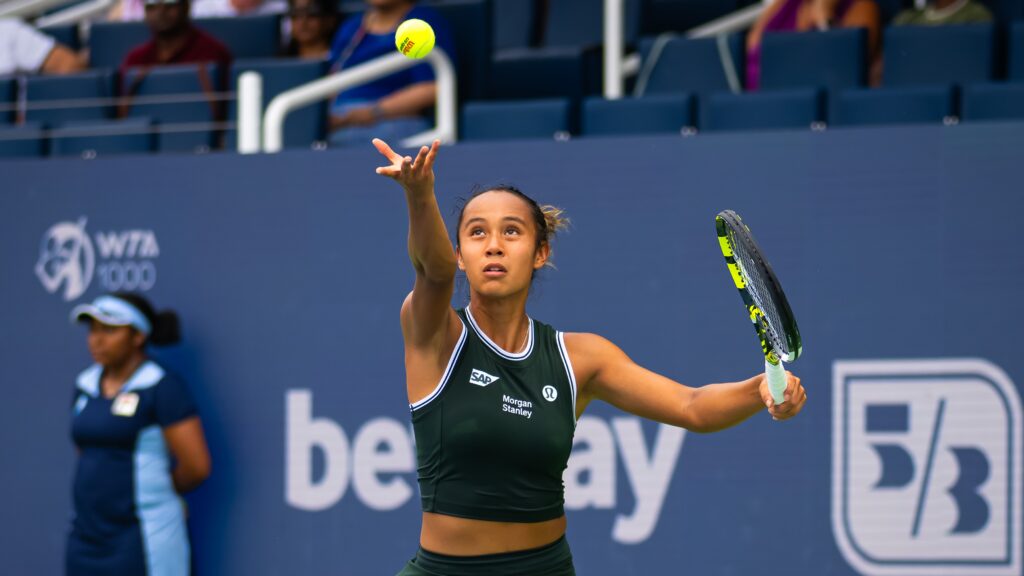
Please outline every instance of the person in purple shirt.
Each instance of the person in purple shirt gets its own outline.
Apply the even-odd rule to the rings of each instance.
[[[761,14],[748,33],[746,40],[746,90],[753,91],[759,89],[761,68],[760,64],[761,42],[765,32],[798,32],[836,28],[851,28],[862,27],[867,29],[868,59],[870,68],[869,81],[872,85],[877,85],[880,74],[880,63],[879,52],[881,26],[879,9],[874,0],[774,0]]]
[[[364,144],[373,137],[385,137],[390,140],[398,140],[427,130],[432,126],[425,116],[435,105],[437,91],[434,73],[430,65],[425,63],[341,92],[333,102],[329,122],[331,143],[338,145]],[[435,31],[436,39],[435,49],[441,49],[455,62],[454,40],[448,24],[439,13],[428,7],[418,6],[414,0],[367,0],[366,10],[347,19],[334,37],[330,55],[331,73],[349,69],[395,51],[394,34],[399,24],[408,19],[416,18],[428,22]]]

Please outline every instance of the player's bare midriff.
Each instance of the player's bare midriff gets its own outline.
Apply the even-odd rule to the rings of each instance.
[[[566,532],[566,519],[564,515],[556,519],[541,522],[529,523],[498,522],[470,519],[427,512],[423,512],[420,544],[423,549],[436,553],[454,556],[471,556],[512,552],[540,548],[557,540]]]

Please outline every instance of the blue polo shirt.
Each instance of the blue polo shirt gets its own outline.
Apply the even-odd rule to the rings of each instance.
[[[71,576],[101,574],[169,576],[185,576],[189,573],[190,555],[182,501],[173,487],[171,458],[161,429],[197,414],[196,406],[185,385],[153,361],[145,361],[113,398],[103,398],[100,385],[103,367],[94,365],[79,375],[75,389],[71,437],[79,451],[73,486],[74,514],[66,557],[67,574]]]
[[[396,51],[394,30],[386,34],[369,34],[362,27],[363,13],[347,18],[334,37],[330,54],[331,72],[350,69],[365,62]],[[430,64],[421,64],[342,92],[337,97],[336,104],[354,102],[375,101],[398,90],[417,83],[436,80]],[[435,33],[435,49],[441,48],[455,64],[455,49],[453,37],[448,22],[436,11],[427,7],[415,6],[407,14],[405,19],[420,19],[430,24]]]

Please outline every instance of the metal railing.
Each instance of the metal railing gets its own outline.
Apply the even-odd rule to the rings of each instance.
[[[457,136],[456,104],[457,100],[456,75],[450,59],[441,49],[434,49],[424,60],[412,60],[396,52],[281,93],[269,103],[262,117],[262,128],[259,115],[253,111],[259,109],[261,98],[261,80],[256,73],[240,79],[238,88],[239,124],[238,151],[244,153],[266,152],[275,153],[282,150],[284,122],[288,114],[294,110],[331,97],[344,90],[425,62],[432,66],[436,75],[437,89],[435,109],[436,125],[434,129],[405,138],[400,144],[407,147],[415,147],[438,139],[445,143],[453,143]]]

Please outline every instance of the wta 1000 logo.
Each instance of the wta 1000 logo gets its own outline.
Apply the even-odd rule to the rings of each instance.
[[[833,370],[833,530],[842,555],[860,573],[874,575],[1020,575],[1022,571],[1022,411],[1018,393],[1004,370],[982,359],[937,359],[923,360],[836,361]]]
[[[73,300],[84,294],[95,276],[105,291],[147,291],[155,285],[157,274],[154,261],[160,252],[155,233],[151,230],[138,229],[99,231],[92,238],[86,230],[87,219],[83,217],[76,222],[60,222],[48,229],[43,236],[39,258],[35,267],[35,273],[46,290],[52,294],[60,293],[65,301]]]

